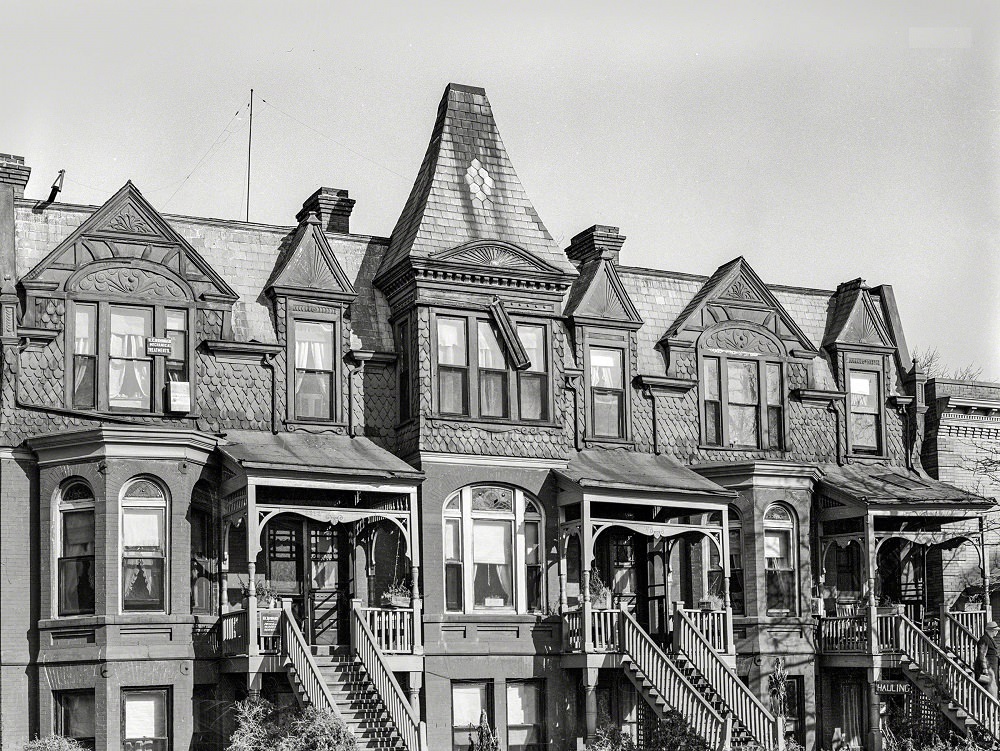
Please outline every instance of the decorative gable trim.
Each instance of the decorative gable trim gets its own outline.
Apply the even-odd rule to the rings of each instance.
[[[320,225],[318,217],[310,213],[300,224],[288,250],[278,262],[270,280],[265,287],[266,293],[350,302],[358,295],[338,261]]]
[[[578,324],[601,325],[636,330],[642,326],[644,321],[629,296],[617,273],[614,265],[608,258],[599,258],[585,264],[571,291],[564,314]]]
[[[863,280],[858,279],[841,286],[838,290],[838,300],[832,325],[824,341],[824,347],[835,348],[844,345],[853,345],[867,349],[895,349],[895,342],[881,316],[878,308]]]
[[[741,328],[763,330],[782,343],[783,350],[794,358],[811,359],[819,352],[816,347],[743,257],[739,257],[716,270],[660,339],[658,345],[668,351],[684,341],[693,342],[705,331],[720,324],[732,322],[731,326],[720,327],[718,336],[723,336],[723,331],[733,332]]]
[[[445,263],[451,266],[465,268],[472,270],[481,270],[485,267],[499,270],[516,275],[520,273],[542,274],[564,276],[565,272],[544,261],[525,249],[513,244],[495,240],[477,240],[457,247],[433,253],[428,259],[428,263]]]
[[[149,203],[134,184],[128,181],[123,187],[21,279],[20,284],[26,290],[70,291],[67,286],[72,278],[76,284],[98,286],[115,283],[110,277],[125,275],[131,280],[123,283],[124,292],[116,290],[119,294],[142,295],[143,291],[129,290],[131,286],[143,287],[139,276],[145,276],[157,269],[167,269],[169,273],[157,273],[164,281],[156,283],[173,298],[175,291],[172,285],[178,281],[198,299],[213,302],[235,302],[239,296],[212,268],[201,256]],[[95,275],[75,276],[86,266],[98,261],[106,263],[94,268]],[[135,268],[134,273],[108,271],[114,266]],[[98,268],[106,273],[99,279]]]

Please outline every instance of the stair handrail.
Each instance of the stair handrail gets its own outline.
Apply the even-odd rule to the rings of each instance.
[[[774,717],[716,650],[681,608],[675,608],[674,635],[675,648],[685,656],[712,687],[730,712],[740,721],[754,740],[763,747],[769,748],[781,741],[778,737],[778,723]]]
[[[373,686],[378,693],[405,744],[408,751],[427,751],[426,724],[421,721],[406,697],[386,662],[386,657],[380,649],[363,613],[359,602],[355,601],[352,611],[352,646],[365,669]]]
[[[960,664],[968,670],[973,668],[978,637],[958,619],[948,612],[941,624],[941,634],[943,641],[943,647],[952,651]],[[972,654],[972,661],[968,660],[966,656]]]
[[[1000,702],[982,685],[924,633],[905,615],[900,614],[897,619],[897,632],[900,651],[924,673],[933,678],[937,684],[944,683],[952,701],[981,725],[995,738],[1000,738]]]
[[[312,655],[310,647],[300,629],[291,609],[291,603],[287,600],[282,603],[281,628],[281,640],[282,656],[293,668],[310,703],[318,708],[328,710],[339,718],[343,719],[340,712]]]
[[[725,749],[729,742],[729,727],[726,720],[690,682],[623,605],[619,622],[622,649],[635,664],[667,705],[682,715],[691,727],[714,749]]]

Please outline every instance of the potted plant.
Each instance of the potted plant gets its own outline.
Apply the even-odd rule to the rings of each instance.
[[[393,583],[382,593],[382,601],[385,606],[397,608],[405,608],[410,606],[412,599],[412,593],[410,588],[404,583]]]
[[[265,579],[256,579],[253,592],[257,600],[258,607],[266,609],[270,608],[277,607],[280,597],[278,591]],[[241,581],[241,592],[244,599],[248,599],[251,593],[248,583]]]
[[[598,572],[595,570],[591,572],[589,590],[593,607],[604,609],[610,609],[610,591],[603,581]]]

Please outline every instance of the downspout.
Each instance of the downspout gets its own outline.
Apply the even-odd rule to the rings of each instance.
[[[573,392],[573,418],[574,448],[578,451],[582,451],[582,445],[580,431],[580,417],[578,383],[582,376],[582,370],[574,369],[567,369],[564,373],[564,378],[565,386]]]
[[[827,411],[833,413],[835,420],[836,461],[838,466],[844,466],[844,458],[842,449],[841,432],[841,423],[840,414],[836,406],[836,402],[832,400],[828,403]]]
[[[356,434],[355,421],[355,376],[364,370],[365,363],[373,357],[374,352],[366,350],[351,350],[345,359],[348,369],[348,435],[354,438]]]
[[[264,354],[261,361],[261,366],[271,371],[271,415],[270,424],[272,434],[276,435],[278,432],[277,421],[278,417],[277,390],[277,382],[276,369],[273,363],[275,354]]]
[[[658,436],[657,403],[655,393],[652,387],[643,385],[642,390],[644,396],[650,399],[651,403],[652,433],[652,445],[654,455],[660,455]]]

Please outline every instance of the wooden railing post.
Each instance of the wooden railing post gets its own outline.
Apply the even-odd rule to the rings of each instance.
[[[357,619],[352,617],[350,620],[350,641],[352,652],[356,654],[358,650],[358,642],[359,636],[358,632]],[[362,602],[359,598],[355,598],[351,600],[351,607],[352,613],[357,613],[359,618],[363,617],[361,612]]]
[[[948,651],[951,642],[950,613],[947,604],[942,603],[939,610],[939,644],[943,650]]]
[[[581,628],[582,632],[583,648],[583,652],[586,654],[593,652],[593,626],[592,605],[590,593],[590,581],[591,573],[589,568],[582,571],[581,584],[583,599],[581,612],[582,618]]]

